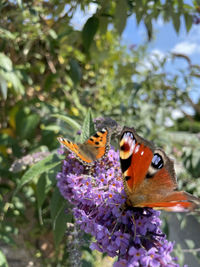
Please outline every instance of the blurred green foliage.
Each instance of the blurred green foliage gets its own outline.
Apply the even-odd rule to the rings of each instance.
[[[86,115],[88,108],[92,109],[94,116],[110,116],[122,125],[134,126],[147,138],[156,142],[182,161],[180,186],[200,197],[200,184],[197,179],[200,175],[199,136],[193,133],[199,132],[199,103],[193,103],[189,95],[194,88],[193,84],[199,77],[199,66],[193,65],[185,55],[168,55],[164,58],[147,54],[148,45],[127,47],[121,43],[120,36],[130,15],[135,14],[137,21],[145,24],[147,40],[153,39],[153,21],[161,17],[165,22],[172,21],[176,32],[179,32],[182,16],[188,32],[191,28],[194,15],[200,11],[200,2],[196,0],[190,5],[181,0],[162,1],[134,0],[71,1],[63,0],[12,1],[2,0],[0,4],[0,151],[0,205],[1,213],[0,236],[3,243],[32,249],[36,262],[38,258],[45,266],[62,266],[67,263],[67,254],[63,238],[67,222],[72,222],[72,215],[66,215],[65,211],[68,207],[56,188],[56,173],[60,170],[62,157],[56,154],[56,150],[59,146],[56,137],[61,134],[73,140]],[[176,72],[168,72],[165,65],[176,60],[185,60],[189,66]],[[88,13],[92,3],[95,8],[94,14],[89,15],[82,28],[80,23],[84,12]],[[179,120],[173,120],[173,109],[184,112],[185,116]],[[194,116],[188,117],[184,110],[185,105],[194,110]],[[5,256],[0,251],[0,262],[7,266]],[[74,19],[78,14],[81,18],[74,23]],[[15,160],[19,162],[10,167]],[[37,158],[41,156],[39,163]]]

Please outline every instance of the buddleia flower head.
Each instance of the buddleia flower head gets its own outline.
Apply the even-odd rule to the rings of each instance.
[[[62,171],[57,174],[57,185],[63,197],[73,205],[73,213],[77,224],[80,224],[80,229],[92,235],[97,240],[90,245],[90,249],[95,249],[112,257],[118,257],[113,267],[118,267],[127,266],[131,267],[136,266],[152,266],[156,267],[161,266],[178,266],[171,255],[173,248],[173,243],[168,241],[160,229],[161,221],[159,217],[160,212],[149,208],[139,208],[127,207],[126,203],[126,195],[124,191],[118,151],[117,153],[112,147],[106,157],[89,169],[79,162],[72,154],[68,154],[62,165]]]

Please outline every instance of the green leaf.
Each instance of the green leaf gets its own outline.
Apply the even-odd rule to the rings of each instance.
[[[66,205],[64,202],[62,206],[61,206],[56,218],[55,217],[53,231],[54,235],[54,239],[55,245],[57,248],[59,244],[64,236],[66,229],[66,224],[69,219],[65,212],[66,206]]]
[[[199,149],[194,149],[192,154],[191,161],[191,170],[190,170],[193,176],[195,177],[199,177],[200,173],[200,159],[199,155],[200,151]]]
[[[0,266],[3,267],[8,267],[8,263],[5,256],[1,250],[0,251]]]
[[[7,83],[5,79],[0,75],[0,85],[3,98],[5,101],[7,98]]]
[[[88,109],[86,116],[84,120],[81,134],[80,138],[80,142],[82,143],[86,140],[93,134],[94,134],[95,130],[93,121],[91,109],[89,107],[89,111]]]
[[[80,130],[81,127],[80,124],[79,124],[74,120],[71,118],[70,117],[58,114],[54,114],[50,116],[55,117],[61,120],[66,122],[68,124],[73,128],[76,130]]]
[[[61,158],[56,155],[58,154],[52,153],[52,154],[48,156],[44,159],[40,161],[28,169],[22,177],[14,193],[14,197],[20,189],[27,183],[32,181],[35,177],[53,168],[59,164],[61,164]]]
[[[75,59],[71,59],[69,63],[70,65],[70,76],[72,79],[75,85],[80,82],[80,81],[82,77],[82,75],[80,67],[77,60]]]
[[[0,68],[1,66],[4,70],[5,71],[12,71],[13,67],[12,66],[12,62],[9,57],[7,57],[4,53],[0,53]]]
[[[183,0],[178,0],[178,8],[179,12],[182,11],[183,7],[183,3],[184,5]]]
[[[36,127],[37,127],[40,120],[40,118],[38,114],[33,114],[27,115],[22,112],[24,111],[20,112],[19,112],[16,117],[17,127],[17,134],[23,139],[27,139],[32,138],[35,132]],[[24,114],[24,116],[23,117],[20,115]]]
[[[14,40],[16,38],[14,34],[13,34],[9,31],[1,27],[0,28],[0,37],[3,39],[7,39]]]
[[[175,256],[178,258],[180,266],[183,266],[184,260],[184,253],[183,252],[180,244],[177,244],[175,249],[173,251]]]
[[[58,188],[56,187],[53,193],[50,204],[50,208],[51,218],[53,222],[55,218],[59,212],[60,208],[63,204],[65,202],[66,204],[66,200],[62,197]]]
[[[118,0],[116,3],[115,19],[115,23],[116,29],[117,29],[119,34],[121,35],[125,27],[127,18],[127,1],[123,0]]]
[[[153,32],[152,21],[149,19],[145,19],[145,25],[147,30],[148,38],[149,42],[152,38],[152,34]]]
[[[144,14],[143,3],[143,1],[139,0],[135,0],[135,12],[136,16],[137,24],[139,24]]]
[[[180,25],[180,14],[175,12],[173,12],[172,15],[173,24],[175,29],[177,33],[179,33]]]
[[[187,28],[187,32],[189,32],[189,30],[190,30],[193,23],[193,18],[190,14],[186,13],[184,15],[186,30]]]
[[[54,124],[50,125],[52,124],[49,125],[45,126],[47,125],[42,125],[41,128],[43,130],[50,131],[54,131],[52,132],[58,133],[61,129],[61,127],[57,125]]]
[[[0,53],[0,74],[3,79],[5,79],[5,81],[12,83],[12,85],[16,92],[17,93],[23,94],[24,92],[24,88],[20,80],[17,75],[18,73],[13,69],[13,65],[12,62],[9,57],[7,57],[4,53]]]
[[[195,246],[195,244],[193,240],[185,239],[185,241],[189,249],[193,249]]]
[[[136,14],[137,25],[138,23],[138,26],[141,20],[142,20],[143,14],[143,13],[138,11]]]
[[[24,87],[21,82],[16,73],[16,71],[15,73],[13,69],[13,72],[6,73],[7,81],[12,83],[13,88],[14,88],[16,93],[19,94],[24,94]]]
[[[22,0],[17,0],[18,6],[22,9],[23,8],[22,4]]]
[[[49,30],[49,34],[53,39],[57,39],[57,37],[58,37],[56,32],[52,29]]]
[[[84,46],[86,52],[88,52],[90,48],[91,44],[98,29],[99,24],[99,20],[98,18],[93,16],[88,19],[83,28],[82,33],[83,46]]]
[[[48,181],[48,177],[46,173],[43,173],[38,180],[36,187],[36,194],[37,202],[39,209],[43,204],[45,199],[49,188],[51,188],[47,185],[49,185]]]
[[[39,178],[36,187],[36,196],[38,209],[38,213],[40,225],[43,225],[42,210],[42,206],[46,197],[47,197],[47,194],[51,188],[51,183],[49,179],[48,175],[45,171]],[[54,174],[55,176],[57,175],[55,174]]]
[[[65,211],[66,207],[66,201],[61,195],[57,187],[54,191],[50,204],[50,209],[52,221],[54,237],[55,245],[58,246],[63,237],[66,230],[66,223],[67,221],[71,221],[72,217],[71,213],[67,215]]]
[[[104,16],[100,16],[102,17],[99,17],[99,30],[101,34],[106,34],[109,21],[109,18]]]

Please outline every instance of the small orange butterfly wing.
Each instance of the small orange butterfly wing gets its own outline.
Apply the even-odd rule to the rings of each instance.
[[[108,130],[106,129],[102,129],[102,130],[97,132],[86,141],[82,144],[76,144],[63,137],[58,137],[58,141],[66,148],[71,152],[74,153],[78,160],[82,162],[83,164],[88,165],[94,165],[95,162],[103,158],[107,153],[109,149],[110,139],[110,135]]]
[[[122,171],[123,175],[124,187],[127,194],[127,204],[136,207],[148,207],[170,211],[190,211],[200,206],[200,200],[197,198],[185,192],[177,190],[177,184],[173,161],[160,149],[157,149],[149,142],[139,136],[133,128],[124,127],[120,140],[120,158]]]

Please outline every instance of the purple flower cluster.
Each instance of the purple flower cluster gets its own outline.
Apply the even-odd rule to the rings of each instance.
[[[50,155],[50,152],[46,151],[48,152],[38,152],[28,155],[25,156],[20,159],[15,160],[12,164],[9,170],[12,172],[16,173],[26,169],[28,165],[29,166],[30,166],[42,160],[49,155]]]
[[[159,218],[160,212],[145,208],[142,209],[129,207],[125,206],[126,196],[123,189],[123,183],[119,160],[119,154],[112,149],[110,149],[108,156],[89,169],[79,163],[72,154],[69,154],[63,163],[62,172],[58,173],[57,178],[57,184],[62,195],[66,199],[74,205],[73,211],[75,218],[81,229],[95,237],[96,242],[91,244],[91,248],[107,254],[112,257],[118,256],[116,263],[114,263],[114,267],[118,267],[127,266],[131,267],[136,266],[152,266],[156,267],[161,266],[178,266],[170,254],[173,249],[173,244],[166,240],[165,236],[160,229],[161,221]]]

